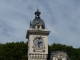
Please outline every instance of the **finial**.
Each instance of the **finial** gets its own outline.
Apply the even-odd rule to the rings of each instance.
[[[37,10],[39,13],[38,5],[37,3]]]
[[[37,5],[37,10],[38,8],[38,3]]]
[[[35,12],[40,12],[38,8],[38,3],[37,5],[37,11]]]

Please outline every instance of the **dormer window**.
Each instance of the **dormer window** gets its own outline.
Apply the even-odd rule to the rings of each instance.
[[[36,29],[41,30],[42,28],[42,24],[38,23],[35,27]]]
[[[37,29],[41,28],[39,27],[41,26],[37,26]]]

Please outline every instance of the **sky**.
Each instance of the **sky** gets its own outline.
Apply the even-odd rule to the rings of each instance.
[[[49,38],[48,36],[48,41],[49,45],[54,44],[52,43],[57,43],[64,44],[68,46],[73,46],[75,48],[80,48],[80,0],[0,0],[0,43],[14,42],[18,42],[22,41],[27,42],[26,35],[28,29],[29,31],[30,25],[30,21],[34,21],[32,20],[36,17],[35,16],[34,14],[37,9],[37,5],[38,3],[38,8],[41,13],[40,17],[41,15],[41,18],[45,23],[46,28],[50,31]]]

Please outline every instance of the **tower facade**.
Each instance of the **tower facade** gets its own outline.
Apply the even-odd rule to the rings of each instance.
[[[37,9],[37,11],[35,13],[35,19],[34,20],[30,22],[30,28],[31,29],[27,30],[26,38],[28,39],[28,60],[47,60],[48,52],[48,36],[50,32],[51,31],[48,31],[45,27],[45,23],[44,22],[40,17],[41,12]]]

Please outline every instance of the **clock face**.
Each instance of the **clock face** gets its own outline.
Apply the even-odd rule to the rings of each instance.
[[[33,42],[35,47],[37,48],[41,48],[43,45],[43,39],[41,38],[36,38],[36,40],[35,38]]]

